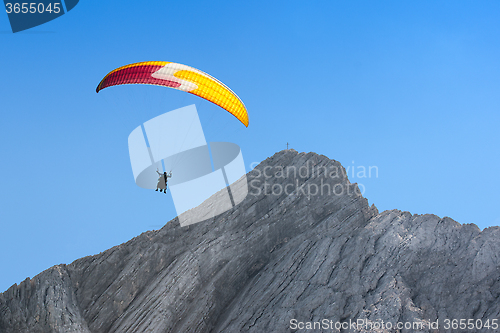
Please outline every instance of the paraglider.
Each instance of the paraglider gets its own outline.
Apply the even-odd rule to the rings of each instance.
[[[144,84],[164,86],[191,93],[207,100],[221,107],[233,115],[246,126],[248,127],[249,122],[246,108],[241,100],[229,87],[210,75],[192,67],[172,62],[154,61],[140,62],[120,67],[107,74],[101,81],[96,89],[97,93],[104,88],[116,85],[131,84]]]
[[[166,173],[166,170],[163,174],[158,171],[158,168],[156,171],[159,176],[157,183],[157,187],[156,190],[157,192],[159,188],[160,190],[160,192],[164,192],[166,195],[167,189],[168,178],[172,177],[172,173],[171,170],[169,174]]]
[[[220,214],[243,201],[248,193],[244,163],[240,148],[235,144],[227,142],[207,142],[194,104],[164,113],[153,118],[136,127],[128,137],[129,154],[135,183],[140,187],[166,193],[168,188],[175,206],[181,226],[193,224]],[[101,80],[96,89],[97,93],[106,87],[128,84],[142,84],[164,86],[191,93],[215,104],[231,114],[248,128],[249,122],[247,110],[240,98],[227,86],[210,75],[192,67],[172,62],[151,61],[136,63],[120,67],[110,72]],[[223,193],[221,197],[212,195],[219,192]],[[234,186],[238,180],[242,181]],[[165,170],[171,170],[169,174]]]

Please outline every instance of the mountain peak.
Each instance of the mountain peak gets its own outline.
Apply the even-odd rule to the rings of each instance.
[[[418,322],[428,328],[420,331],[429,332],[433,323],[449,318],[471,318],[484,320],[494,317],[500,310],[496,295],[500,293],[497,253],[500,249],[500,228],[488,228],[482,232],[474,225],[461,225],[449,218],[432,215],[415,215],[397,210],[380,212],[362,196],[357,185],[349,182],[345,170],[339,162],[315,153],[301,153],[291,149],[278,152],[265,160],[247,174],[249,194],[241,204],[215,218],[182,228],[175,218],[159,230],[146,232],[128,242],[96,255],[79,259],[68,265],[56,266],[0,294],[0,332],[7,332],[206,332],[289,332],[296,325],[318,322],[326,318],[333,323],[361,320],[367,322]]]

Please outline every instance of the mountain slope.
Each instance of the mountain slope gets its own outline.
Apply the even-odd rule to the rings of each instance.
[[[500,313],[499,228],[488,228],[482,232],[474,225],[462,225],[448,218],[442,219],[434,215],[414,215],[396,210],[379,213],[359,192],[356,185],[349,182],[340,163],[313,153],[308,154],[287,150],[278,153],[264,161],[247,175],[250,193],[239,206],[213,219],[181,229],[176,218],[160,230],[144,233],[128,242],[94,256],[82,258],[68,265],[58,265],[10,288],[0,296],[0,332],[83,332],[87,333],[132,332],[294,332],[292,323],[320,321],[324,319],[341,322],[363,319],[388,322],[423,322],[426,326],[421,332],[432,332],[427,326],[438,319],[444,333],[444,319],[497,319]],[[371,331],[364,326],[352,331]]]

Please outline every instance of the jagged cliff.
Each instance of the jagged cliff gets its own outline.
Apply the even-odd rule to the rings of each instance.
[[[402,332],[445,332],[445,319],[494,319],[500,317],[500,250],[500,229],[496,227],[481,231],[474,225],[461,225],[453,220],[432,215],[415,215],[395,210],[378,213],[349,181],[339,163],[324,156],[287,150],[270,157],[248,174],[249,194],[243,203],[214,219],[182,228],[174,218],[160,230],[144,233],[128,242],[94,256],[82,258],[68,265],[55,266],[0,293],[0,332],[83,332],[87,333],[130,332],[264,332],[325,331],[394,332],[386,327],[337,327],[333,324],[365,319],[365,323],[421,322],[422,329],[403,329]],[[326,325],[326,319],[333,326],[301,331],[316,322]],[[491,327],[483,332],[499,331]],[[428,328],[438,321],[440,326]]]

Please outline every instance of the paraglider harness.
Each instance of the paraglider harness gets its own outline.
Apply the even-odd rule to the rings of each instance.
[[[172,171],[170,171],[168,175],[166,172],[166,171],[162,174],[157,169],[157,173],[160,175],[164,175],[163,176],[165,187],[164,192],[166,195],[166,191],[168,186],[167,182],[169,177],[172,177]],[[157,192],[158,190],[158,186],[156,190]],[[162,191],[160,188],[160,192]],[[160,181],[160,180],[161,179],[157,180]]]

